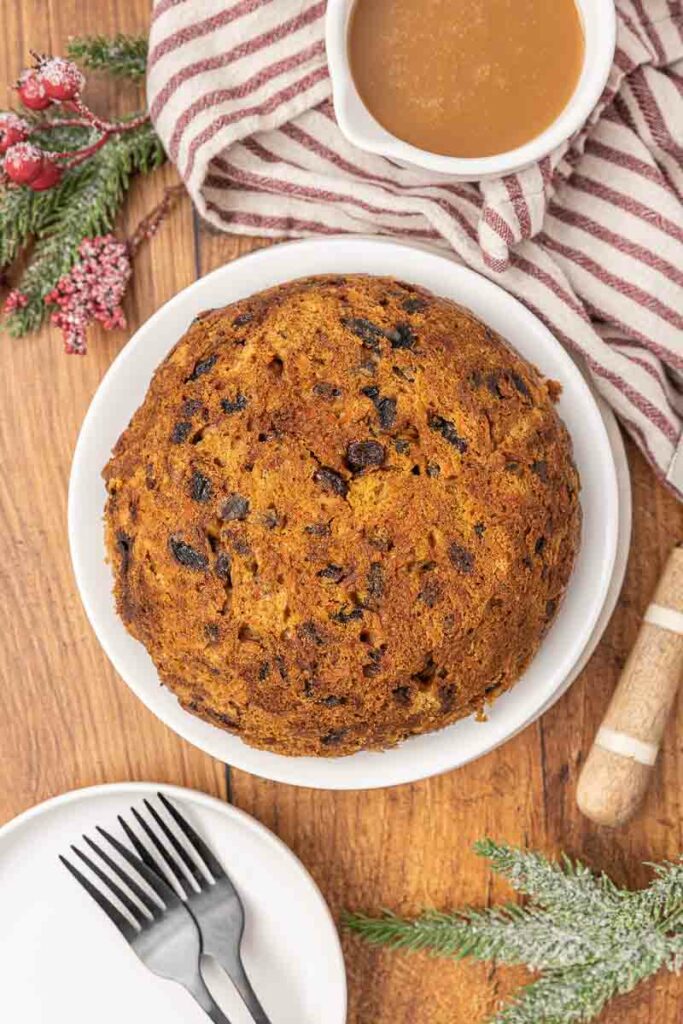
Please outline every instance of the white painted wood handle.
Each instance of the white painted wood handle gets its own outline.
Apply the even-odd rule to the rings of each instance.
[[[601,825],[617,827],[627,822],[636,812],[648,787],[666,724],[683,672],[683,546],[676,546],[670,555],[650,605],[646,611],[635,645],[628,659],[579,778],[577,800],[580,810],[589,818]]]

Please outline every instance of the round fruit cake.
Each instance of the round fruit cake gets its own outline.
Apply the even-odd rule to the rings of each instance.
[[[467,310],[424,290],[389,278],[349,275],[300,279],[198,316],[157,371],[144,401],[118,442],[104,473],[107,486],[106,531],[118,610],[130,633],[146,646],[163,680],[187,710],[242,737],[247,743],[288,755],[346,755],[365,748],[383,748],[485,709],[485,705],[512,685],[531,660],[556,612],[570,576],[580,535],[579,483],[567,431],[553,407],[559,390]]]

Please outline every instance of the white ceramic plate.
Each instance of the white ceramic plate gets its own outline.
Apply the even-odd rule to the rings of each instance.
[[[301,863],[280,840],[248,815],[214,798],[190,790],[144,783],[124,783],[73,791],[35,807],[0,829],[0,1020],[12,1024],[117,1024],[123,1021],[174,1024],[206,1024],[208,1018],[180,986],[154,976],[140,962],[102,912],[69,875],[57,858],[99,824],[123,838],[115,817],[160,790],[174,799],[224,864],[244,900],[246,917],[243,953],[245,967],[273,1024],[344,1024],[346,1017],[346,980],[339,939],[324,899]],[[233,1024],[252,1024],[251,1018],[220,969],[212,965],[209,980],[217,998]]]
[[[175,296],[138,330],[108,371],[95,396],[83,424],[74,457],[69,494],[69,533],[74,570],[84,606],[99,640],[120,675],[157,716],[186,739],[222,761],[261,776],[292,784],[333,789],[373,788],[412,781],[455,768],[491,750],[536,718],[560,691],[584,651],[599,619],[614,572],[618,533],[618,492],[615,465],[605,425],[591,390],[571,358],[536,317],[499,286],[439,254],[380,239],[343,237],[290,243],[255,252],[214,271]],[[555,622],[531,665],[516,686],[495,703],[485,724],[468,718],[436,733],[412,738],[386,752],[363,752],[344,758],[292,758],[250,748],[238,738],[183,711],[170,691],[159,685],[158,675],[144,648],[129,636],[114,609],[111,572],[105,561],[102,519],[106,493],[100,474],[118,437],[144,397],[153,372],[199,311],[229,303],[267,287],[313,273],[353,273],[387,274],[420,285],[462,303],[507,338],[521,354],[564,385],[559,410],[571,434],[582,483],[583,539],[568,591]]]

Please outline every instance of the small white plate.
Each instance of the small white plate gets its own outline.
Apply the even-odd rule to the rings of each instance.
[[[373,788],[412,781],[455,768],[493,749],[535,719],[558,695],[592,638],[613,579],[619,529],[619,503],[616,470],[610,442],[598,405],[580,370],[544,325],[518,301],[492,282],[444,256],[388,240],[346,236],[332,239],[299,241],[262,250],[225,265],[176,295],[141,327],[108,370],[85,418],[74,456],[69,493],[69,533],[74,570],[84,606],[102,646],[124,680],[159,718],[189,741],[228,764],[277,781],[320,788],[345,789]],[[411,738],[387,752],[363,752],[344,758],[293,758],[250,748],[238,738],[183,711],[172,693],[161,685],[153,664],[142,645],[129,636],[114,609],[111,571],[106,563],[102,520],[106,491],[100,475],[115,442],[144,397],[153,372],[195,316],[203,309],[224,305],[270,286],[313,273],[355,273],[393,276],[423,286],[463,304],[508,339],[520,353],[564,386],[558,409],[571,434],[582,483],[583,538],[573,575],[557,619],[523,678],[494,705],[485,724],[468,718],[438,732]]]
[[[301,863],[280,840],[250,816],[214,798],[195,791],[147,783],[123,783],[73,791],[39,805],[0,828],[0,1020],[12,1024],[117,1024],[123,1021],[174,1024],[206,1024],[208,1018],[181,986],[155,976],[141,963],[111,923],[58,862],[58,853],[68,854],[71,842],[83,846],[81,835],[101,825],[123,838],[115,817],[160,790],[173,799],[211,847],[232,878],[245,904],[246,921],[243,948],[244,964],[272,1024],[344,1024],[346,1017],[346,979],[339,939],[325,900]],[[209,981],[222,1008],[234,1024],[253,1024],[251,1018],[222,972],[212,964]]]

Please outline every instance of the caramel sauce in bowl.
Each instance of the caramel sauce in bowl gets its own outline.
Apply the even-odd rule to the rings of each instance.
[[[581,127],[600,97],[612,65],[615,43],[614,0],[328,0],[326,40],[336,116],[341,130],[356,147],[388,157],[404,165],[419,167],[462,180],[474,180],[514,172],[542,158]]]

